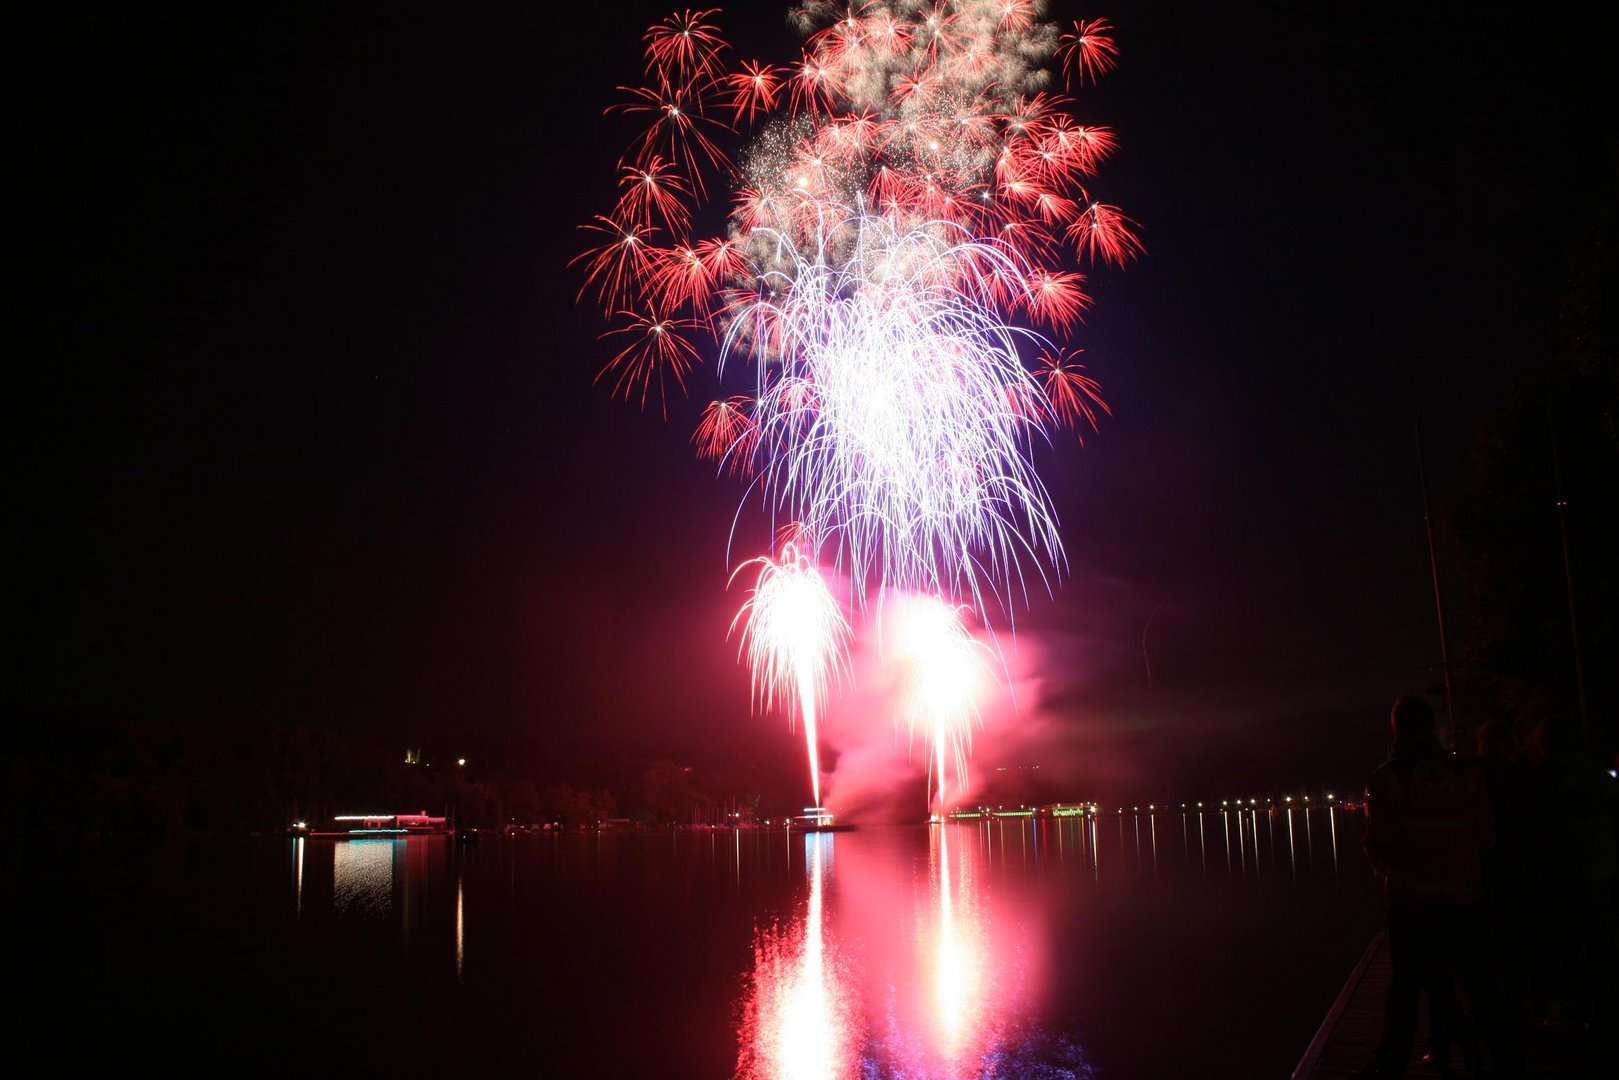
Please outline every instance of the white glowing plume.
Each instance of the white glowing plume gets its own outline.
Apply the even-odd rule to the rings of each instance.
[[[954,772],[953,792],[960,796],[968,787],[967,758],[971,745],[972,727],[978,716],[977,697],[990,676],[985,647],[974,638],[964,624],[965,607],[953,606],[937,598],[897,598],[885,614],[892,630],[887,646],[901,673],[902,710],[913,740],[920,734],[928,754],[930,778],[930,805],[938,814],[947,810],[947,777]]]
[[[783,543],[779,562],[764,555],[743,565],[759,565],[757,583],[731,625],[743,624],[742,648],[749,658],[755,703],[769,710],[781,699],[797,703],[803,722],[815,805],[820,806],[817,717],[832,682],[845,668],[849,627],[823,579],[795,542]]]
[[[1027,453],[1047,407],[1044,391],[1019,358],[1018,339],[1040,344],[1037,334],[1006,324],[990,301],[997,296],[1023,298],[1030,291],[1023,267],[1005,245],[961,239],[958,229],[940,221],[902,234],[886,216],[853,212],[817,230],[818,251],[801,253],[780,233],[763,233],[778,253],[754,300],[734,308],[724,353],[748,352],[758,363],[761,392],[754,414],[759,485],[768,503],[781,516],[800,521],[830,544],[861,595],[874,586],[971,597],[982,607],[982,593],[1021,582],[1024,565],[1061,565],[1062,551],[1054,511]]]

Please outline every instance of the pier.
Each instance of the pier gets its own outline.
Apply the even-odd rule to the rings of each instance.
[[[1369,1061],[1381,1038],[1391,969],[1385,932],[1377,933],[1350,974],[1292,1074],[1292,1080],[1346,1080]],[[1551,1031],[1538,1026],[1520,1025],[1517,1034],[1525,1065],[1524,1076],[1535,1078],[1572,1078],[1599,1075],[1591,1070],[1586,1037],[1578,1031]],[[1407,1067],[1409,1076],[1435,1075],[1420,1060],[1428,1041],[1426,999],[1424,995],[1412,1058]],[[1461,1070],[1459,1053],[1453,1052],[1453,1068]]]

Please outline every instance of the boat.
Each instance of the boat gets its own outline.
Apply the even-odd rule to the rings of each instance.
[[[802,813],[791,817],[787,823],[788,831],[817,832],[842,832],[853,831],[858,827],[852,824],[835,822],[832,814],[823,807],[808,807]]]
[[[422,810],[417,813],[338,815],[333,818],[334,826],[328,829],[311,828],[303,822],[295,824],[295,835],[315,837],[347,838],[448,835],[456,831],[445,816],[433,816]]]

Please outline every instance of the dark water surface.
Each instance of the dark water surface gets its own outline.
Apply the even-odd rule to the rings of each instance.
[[[22,942],[12,979],[27,995],[6,1026],[51,1048],[55,1071],[147,1064],[171,1073],[655,1077],[1248,1077],[1286,1076],[1378,922],[1377,891],[1360,855],[1356,815],[1312,813],[1202,816],[1173,814],[877,828],[820,836],[772,832],[578,833],[494,839],[275,840],[156,849],[108,844],[69,850],[9,852],[8,925]]]

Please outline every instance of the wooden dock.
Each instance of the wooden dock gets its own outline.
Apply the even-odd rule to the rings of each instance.
[[[1293,1080],[1345,1080],[1368,1061],[1376,1049],[1382,1033],[1387,989],[1390,975],[1389,955],[1384,931],[1375,935],[1343,986],[1292,1075]],[[1426,1030],[1425,1015],[1420,1028]]]
[[[1376,934],[1357,963],[1292,1074],[1293,1080],[1346,1080],[1371,1059],[1383,1032],[1386,996],[1392,974],[1385,932]],[[1583,1032],[1550,1030],[1527,1026],[1519,1028],[1519,1040],[1525,1063],[1525,1076],[1550,1080],[1575,1080],[1602,1075],[1592,1068],[1588,1040]],[[1408,1076],[1437,1076],[1421,1064],[1420,1055],[1427,1042],[1427,1014],[1424,994],[1412,1059],[1408,1064]],[[1468,1076],[1456,1060],[1454,1077]]]

